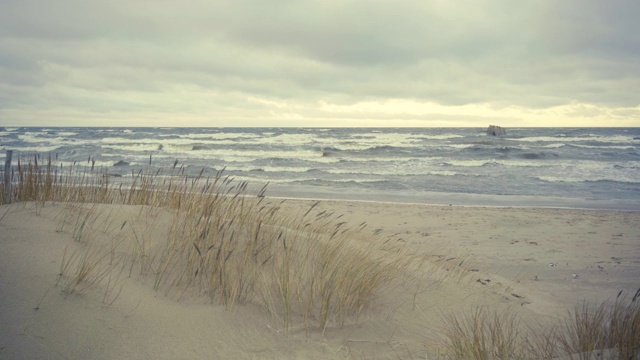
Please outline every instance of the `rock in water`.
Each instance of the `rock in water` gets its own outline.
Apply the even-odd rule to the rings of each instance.
[[[506,130],[503,128],[499,126],[494,125],[490,125],[487,130],[486,133],[487,135],[496,136],[501,136],[506,135]]]

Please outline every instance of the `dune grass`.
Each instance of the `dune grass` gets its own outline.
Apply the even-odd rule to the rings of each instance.
[[[470,314],[453,314],[445,315],[443,332],[448,342],[449,356],[454,359],[502,359],[521,358],[519,351],[520,344],[519,334],[520,322],[518,316],[512,313],[500,313],[476,307]]]
[[[560,336],[558,340],[561,348],[566,354],[587,354],[597,352],[602,354],[611,353],[611,349],[615,349],[614,353],[620,359],[640,359],[640,288],[630,301],[621,291],[614,301],[607,301],[595,306],[585,303],[578,305],[568,319],[564,321],[564,336]],[[575,358],[586,359],[586,355],[581,355]]]
[[[477,308],[470,313],[460,314],[448,314],[443,316],[442,330],[447,350],[446,358],[451,359],[572,359],[586,360],[593,359],[616,359],[633,360],[640,359],[640,288],[630,300],[621,291],[615,300],[594,304],[581,303],[564,319],[559,319],[557,324],[547,327],[533,323],[523,324],[516,311],[500,312]]]
[[[80,294],[100,286],[107,287],[106,292],[113,292],[113,282],[126,269],[129,277],[151,280],[154,289],[178,300],[203,296],[230,309],[245,303],[254,303],[279,320],[286,331],[295,319],[305,326],[323,329],[332,324],[341,325],[349,319],[358,319],[369,307],[378,292],[404,274],[403,269],[411,259],[401,248],[377,240],[364,223],[354,226],[339,220],[343,215],[318,210],[317,203],[299,214],[281,210],[282,202],[265,198],[266,185],[253,196],[247,195],[247,182],[236,182],[221,171],[211,178],[183,176],[183,168],[173,169],[169,174],[148,169],[132,175],[128,182],[111,183],[107,172],[88,173],[87,166],[61,168],[53,166],[50,156],[43,165],[38,155],[26,162],[18,161],[13,197],[16,201],[57,202],[67,204],[59,215],[57,231],[69,232],[73,241],[63,253],[59,281],[65,294]],[[114,223],[113,206],[106,208],[99,204],[141,205],[139,213],[121,224]]]

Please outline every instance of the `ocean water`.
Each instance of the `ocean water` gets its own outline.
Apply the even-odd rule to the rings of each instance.
[[[15,159],[27,159],[34,154],[51,155],[56,165],[85,165],[90,172],[91,161],[95,161],[94,172],[106,172],[123,181],[144,169],[171,169],[177,161],[189,175],[213,175],[220,170],[240,181],[247,181],[257,189],[269,182],[267,195],[286,197],[351,199],[356,200],[494,206],[532,206],[640,210],[640,128],[509,128],[505,137],[486,136],[484,128],[129,128],[22,128],[0,128],[0,161],[4,162],[5,150],[13,150]]]

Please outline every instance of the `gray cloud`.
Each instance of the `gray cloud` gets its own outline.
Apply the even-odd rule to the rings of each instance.
[[[315,102],[324,101],[346,104],[395,98],[457,106],[472,104],[492,104],[499,107],[516,106],[535,110],[581,102],[609,109],[640,107],[637,91],[640,81],[640,26],[637,21],[640,3],[629,1],[519,1],[497,0],[465,1],[236,1],[151,1],[121,2],[68,0],[54,1],[4,0],[0,17],[0,122],[8,121],[5,116],[28,112],[30,108],[67,110],[71,113],[87,112],[195,114],[199,112],[213,116],[231,116],[236,111],[256,116],[270,108],[255,108],[247,98],[259,97],[267,100],[297,102],[308,108]]]

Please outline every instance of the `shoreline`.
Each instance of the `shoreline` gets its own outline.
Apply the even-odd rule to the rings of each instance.
[[[328,197],[324,198],[285,196],[270,196],[269,194],[268,198],[282,200],[294,200],[314,202],[314,201],[341,202],[348,202],[368,204],[383,204],[432,207],[446,207],[444,206],[467,208],[484,208],[507,209],[520,209],[563,210],[577,210],[592,211],[615,212],[640,212],[640,206],[637,207],[630,204],[627,206],[619,206],[613,205],[610,207],[604,207],[592,206],[578,207],[551,205],[508,205],[504,204],[498,205],[494,204],[468,203],[453,204],[449,203],[427,202],[404,202],[380,200],[346,199]]]
[[[379,203],[436,206],[449,206],[503,208],[516,208],[525,209],[529,208],[548,209],[623,211],[640,211],[640,202],[634,200],[616,199],[594,199],[533,195],[503,195],[437,192],[414,192],[390,191],[385,193],[358,189],[343,189],[303,186],[279,186],[275,184],[269,184],[265,196],[280,199],[337,201],[353,201],[367,203]]]

